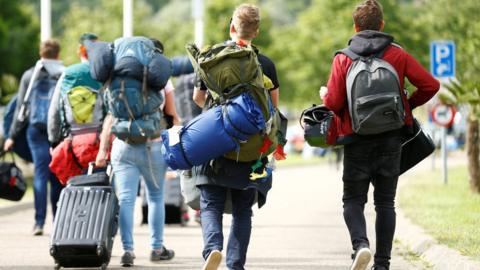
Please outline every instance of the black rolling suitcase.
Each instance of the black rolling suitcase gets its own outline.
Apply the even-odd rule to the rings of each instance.
[[[103,185],[85,186],[83,182],[77,180],[81,178],[90,183],[100,180],[99,173],[104,177],[109,177],[103,172],[88,175],[96,181],[90,181],[89,177],[79,176],[76,181],[64,188],[60,196],[59,205],[55,218],[53,231],[50,246],[50,253],[55,261],[55,269],[59,269],[62,267],[101,267],[101,269],[106,269],[111,257],[113,242],[118,226],[118,202],[112,187]],[[99,183],[105,183],[104,179]]]

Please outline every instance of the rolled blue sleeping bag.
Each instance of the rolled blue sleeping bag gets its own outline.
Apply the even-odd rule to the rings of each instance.
[[[238,140],[245,141],[251,136],[257,133],[265,128],[265,120],[262,111],[250,94],[246,93],[242,93],[242,94],[227,102],[226,106],[224,106],[224,119],[223,123],[227,133],[233,136]]]
[[[162,153],[166,162],[170,168],[184,170],[189,169],[193,166],[204,164],[206,162],[238,148],[238,143],[224,130],[223,123],[222,106],[217,106],[200,115],[195,118],[187,125],[179,130],[176,135],[168,131],[163,131],[161,136],[163,142]],[[178,138],[172,137],[177,135]]]
[[[194,166],[203,164],[228,152],[235,150],[239,148],[239,141],[246,141],[251,136],[257,133],[263,129],[265,125],[263,115],[259,107],[249,94],[244,93],[222,106],[217,106],[196,117],[185,126],[178,130],[171,129],[167,131],[163,131],[161,136],[163,144],[162,149],[162,154],[168,166],[175,170],[176,169],[187,170]]]

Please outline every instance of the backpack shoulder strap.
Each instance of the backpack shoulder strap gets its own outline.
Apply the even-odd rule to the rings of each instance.
[[[392,45],[403,50],[403,47],[400,47],[402,46],[397,43],[393,42],[390,44]]]
[[[361,56],[355,53],[348,47],[346,48],[345,48],[336,52],[335,55],[339,54],[343,54],[350,58],[353,62],[354,61],[358,59],[362,57]]]

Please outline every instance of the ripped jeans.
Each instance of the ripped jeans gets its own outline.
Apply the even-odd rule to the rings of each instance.
[[[145,179],[147,199],[149,208],[148,221],[151,238],[151,249],[160,249],[163,244],[163,234],[165,219],[164,194],[164,182],[166,169],[166,165],[161,152],[161,141],[139,144],[129,144],[116,138],[113,143],[111,157],[114,176],[114,184],[120,207],[119,218],[119,224],[123,249],[126,251],[133,251],[134,247],[133,235],[134,217],[134,208],[139,186],[140,176]]]

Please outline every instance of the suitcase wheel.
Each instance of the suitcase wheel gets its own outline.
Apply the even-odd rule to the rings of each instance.
[[[97,246],[96,252],[99,258],[100,257],[103,255],[104,251],[103,247],[101,246]]]
[[[60,270],[61,269],[61,265],[58,263],[56,263],[54,267],[54,270]]]
[[[56,252],[56,250],[54,246],[53,245],[50,249],[50,254],[51,256],[55,256]]]
[[[105,263],[104,262],[101,266],[101,270],[106,270],[107,268],[107,264]]]

